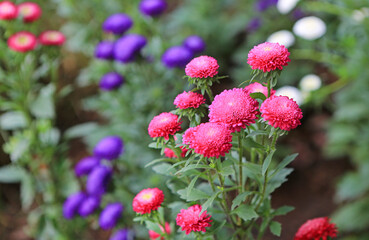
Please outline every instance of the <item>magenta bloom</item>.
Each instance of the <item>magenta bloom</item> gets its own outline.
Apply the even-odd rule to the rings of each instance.
[[[41,17],[42,11],[39,5],[33,2],[23,2],[18,5],[18,9],[19,13],[22,17],[24,22],[28,23],[31,22],[35,21]]]
[[[201,56],[191,60],[186,66],[185,71],[186,75],[193,78],[204,78],[213,77],[218,74],[218,70],[219,66],[217,62],[217,60],[212,57],[208,56]]]
[[[53,30],[49,30],[41,33],[38,38],[40,44],[47,46],[59,46],[63,45],[66,39],[64,34],[62,32]]]
[[[164,112],[154,117],[151,121],[148,127],[148,132],[150,136],[150,137],[155,138],[160,137],[164,137],[165,141],[169,139],[169,135],[173,135],[178,131],[182,130],[181,126],[180,126],[182,122],[178,120],[178,116],[174,114],[166,112]]]
[[[132,204],[133,209],[136,213],[145,214],[158,209],[161,205],[164,200],[164,196],[163,191],[157,188],[148,188],[140,191],[134,198]]]
[[[280,127],[279,128],[283,130],[289,131],[295,128],[301,124],[300,120],[303,116],[302,112],[297,103],[293,100],[285,96],[276,96],[274,95],[267,99],[263,102],[260,108],[261,115],[268,124],[276,128]]]
[[[289,55],[290,55],[286,47],[277,43],[273,43],[265,42],[254,47],[248,54],[248,58],[247,62],[251,67],[253,69],[258,69],[264,72],[269,72],[277,69],[282,70],[283,66],[287,66],[290,61]]]
[[[0,3],[0,19],[3,20],[11,20],[17,18],[18,14],[18,10],[17,6],[13,3],[9,1],[3,1],[1,2]]]
[[[187,235],[192,231],[197,232],[203,231],[201,232],[206,232],[206,227],[210,227],[211,226],[210,222],[212,222],[211,217],[211,216],[207,214],[207,211],[205,211],[200,215],[201,209],[202,211],[202,206],[200,205],[194,205],[186,209],[181,209],[180,213],[178,213],[176,220],[177,225],[181,227],[183,232],[184,230]]]
[[[332,238],[332,239],[337,236],[337,228],[335,224],[334,223],[330,223],[330,219],[327,217],[319,217],[321,218],[317,218],[309,220],[303,224],[295,235],[294,240],[326,240]]]
[[[175,104],[176,108],[182,109],[193,108],[199,108],[200,105],[205,103],[205,99],[203,95],[198,93],[192,92],[191,91],[187,92],[184,91],[184,92],[178,95],[177,96],[174,101],[174,106]]]
[[[165,0],[142,0],[139,5],[139,9],[142,14],[149,16],[157,16],[161,14],[166,10],[167,6],[167,4]]]
[[[16,33],[10,37],[9,38],[7,44],[8,42],[8,47],[13,50],[19,52],[25,52],[33,50],[36,46],[37,44],[37,40],[36,36],[29,32],[25,31],[21,31]]]
[[[225,90],[214,98],[214,100],[209,107],[209,122],[221,123],[226,124],[232,132],[239,131],[252,123],[255,123],[255,119],[257,119],[259,105],[257,101],[249,96],[249,94],[245,93],[243,89],[239,88],[235,88],[230,90]]]
[[[223,156],[228,153],[232,146],[232,137],[231,132],[225,124],[217,123],[203,123],[195,127],[188,129],[184,134],[182,140],[184,144],[188,144],[191,149],[194,149],[195,153],[201,154],[206,157],[216,157]]]
[[[267,98],[268,96],[268,88],[257,82],[253,82],[255,83],[250,84],[244,88],[245,93],[249,94],[259,92],[263,93]],[[274,95],[276,91],[273,89],[271,89],[271,96]]]
[[[165,148],[164,153],[165,156],[169,158],[178,158],[178,157],[175,153],[174,151],[169,148]],[[181,147],[181,157],[185,157],[186,154],[188,150],[185,148],[181,146],[180,149]]]

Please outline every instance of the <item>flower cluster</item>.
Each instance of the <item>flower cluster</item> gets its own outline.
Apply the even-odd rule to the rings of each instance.
[[[133,209],[136,213],[143,214],[151,213],[151,211],[154,211],[158,209],[161,205],[164,200],[164,195],[162,191],[160,189],[156,188],[146,188],[148,189],[144,189],[137,194],[133,200],[132,205]]]
[[[94,155],[92,156],[86,157],[80,160],[75,167],[75,173],[77,177],[87,176],[85,190],[71,195],[68,197],[63,206],[63,214],[66,219],[71,219],[77,214],[83,217],[87,217],[100,207],[101,199],[106,191],[107,186],[112,176],[113,171],[111,166],[109,166],[112,160],[120,157],[124,150],[123,140],[117,136],[107,136],[99,141],[95,146],[93,151]],[[110,229],[114,227],[121,216],[123,211],[123,207],[121,203],[112,203],[107,205],[106,205],[100,214],[99,224],[102,229]]]
[[[182,130],[181,126],[180,126],[182,122],[179,119],[177,115],[170,113],[164,112],[154,117],[151,121],[148,127],[148,132],[150,136],[150,137],[155,138],[162,137],[166,140],[168,140],[170,135],[174,135],[176,132]]]
[[[306,222],[300,227],[295,235],[294,240],[325,240],[336,237],[338,232],[337,229],[336,225],[334,223],[330,223],[330,219],[327,217],[321,217],[319,218],[311,219]]]
[[[32,33],[27,31],[22,31],[15,33],[9,37],[7,43],[9,48],[14,51],[21,52],[27,52],[35,49],[38,44],[46,46],[60,46],[65,42],[65,38],[64,34],[58,31],[52,30],[48,30],[41,33],[38,37]],[[5,20],[11,20],[15,19],[19,16],[22,18],[24,23],[29,23],[33,22],[37,20],[41,17],[42,11],[39,5],[33,2],[27,2],[21,3],[17,5],[9,1],[2,1],[0,4],[0,19]]]

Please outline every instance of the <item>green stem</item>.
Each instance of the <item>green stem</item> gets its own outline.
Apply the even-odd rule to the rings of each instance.
[[[242,137],[242,132],[241,130],[238,136],[239,153],[239,186],[241,187],[240,189],[240,193],[242,193],[244,188],[243,177],[243,171],[242,160],[243,154]]]
[[[213,102],[214,98],[211,90],[209,86],[207,84],[205,91],[206,89],[206,93],[208,94],[210,101],[211,102]]]

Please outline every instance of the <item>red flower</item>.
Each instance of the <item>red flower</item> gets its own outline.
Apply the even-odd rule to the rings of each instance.
[[[265,42],[254,47],[248,54],[248,58],[247,63],[254,69],[258,69],[264,72],[269,72],[277,69],[282,70],[283,66],[287,66],[290,61],[289,57],[290,53],[288,51],[284,46],[277,43],[273,43]]]
[[[225,124],[215,123],[203,123],[195,127],[188,129],[184,134],[182,140],[184,144],[189,144],[189,147],[193,149],[196,153],[201,154],[206,157],[216,157],[223,156],[228,153],[232,146],[232,137],[231,132]]]
[[[3,20],[11,20],[17,18],[18,12],[18,10],[15,4],[9,1],[4,1],[0,2],[0,19]]]
[[[232,132],[241,130],[241,128],[244,128],[252,123],[255,123],[255,119],[257,119],[259,105],[257,101],[249,96],[249,95],[240,88],[236,88],[224,91],[215,97],[213,102],[209,107],[209,122],[224,123],[229,127]]]
[[[338,231],[336,226],[334,223],[330,223],[330,219],[327,217],[320,217],[322,218],[317,218],[309,220],[302,225],[299,229],[295,235],[294,240],[325,240],[329,237],[333,238],[337,236]]]
[[[50,30],[48,31],[42,32],[39,36],[39,42],[43,45],[51,45],[58,46],[62,45],[65,41],[65,37],[63,33],[62,33],[58,31]]]
[[[8,47],[15,51],[22,52],[26,52],[32,50],[36,47],[37,43],[36,37],[31,33],[29,32],[23,31],[21,32],[15,33],[15,34],[11,36],[8,40]]]
[[[164,153],[166,157],[171,158],[178,158],[174,152],[174,151],[169,148],[165,148]],[[185,148],[181,146],[181,148],[180,146],[182,152],[181,153],[181,157],[185,157],[186,154],[188,150]]]
[[[166,233],[170,235],[171,234],[171,230],[170,226],[168,222],[166,222],[165,225],[165,232],[164,230],[162,226],[160,224],[159,226],[161,230],[162,233],[166,232]],[[154,240],[160,237],[161,235],[160,234],[155,232],[151,230],[149,230],[149,234],[150,240]],[[160,239],[160,240],[164,240],[166,238],[162,237]]]
[[[253,82],[255,83],[250,84],[244,88],[244,90],[247,94],[256,93],[254,92],[259,92],[263,93],[267,98],[268,96],[268,88],[257,82]],[[271,90],[270,94],[271,96],[275,94],[276,90],[272,89]]]
[[[182,109],[193,108],[198,108],[200,105],[205,103],[205,99],[203,95],[198,93],[191,92],[185,92],[184,90],[184,92],[178,95],[177,96],[174,101],[174,105],[176,105],[176,108]]]
[[[203,231],[201,232],[206,232],[206,227],[211,227],[210,222],[212,222],[212,220],[210,220],[211,216],[207,214],[207,211],[204,211],[200,216],[200,213],[202,209],[201,205],[194,205],[186,209],[182,209],[178,215],[177,216],[176,221],[178,226],[182,227],[182,231],[184,231],[188,235],[191,231],[198,232]]]
[[[275,128],[279,127],[280,129],[288,131],[293,129],[297,127],[297,126],[301,124],[300,120],[303,116],[302,112],[297,103],[293,100],[285,96],[276,96],[274,95],[264,101],[261,105],[260,110],[265,121],[269,121],[267,123]]]
[[[33,2],[24,2],[18,5],[19,14],[23,17],[23,21],[28,23],[36,20],[41,16],[42,12],[42,11],[39,5]]]
[[[154,138],[159,137],[164,137],[165,141],[169,139],[169,135],[173,135],[178,131],[182,130],[181,126],[180,126],[182,122],[178,120],[178,116],[174,114],[166,112],[164,112],[154,117],[151,121],[148,127],[148,132],[150,136],[150,137]]]
[[[133,200],[132,206],[134,211],[141,214],[145,214],[158,209],[164,200],[164,195],[162,191],[160,189],[156,188],[146,188],[148,189],[144,189],[137,194]]]
[[[218,72],[219,64],[218,66],[217,60],[212,57],[208,56],[201,56],[191,60],[186,66],[185,71],[186,75],[192,78],[203,78],[214,77]]]

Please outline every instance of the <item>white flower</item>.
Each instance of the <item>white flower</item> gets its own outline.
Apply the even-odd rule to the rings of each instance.
[[[268,37],[267,42],[278,43],[285,46],[287,48],[288,48],[294,44],[295,38],[293,34],[289,31],[285,30],[280,30],[282,31],[278,31],[272,34]]]
[[[298,105],[301,105],[303,102],[303,97],[301,91],[295,87],[291,86],[285,86],[276,90],[275,95],[278,96],[286,96],[293,99]]]
[[[310,40],[314,40],[319,38],[325,34],[326,30],[326,25],[320,18],[313,16],[308,16],[310,17],[305,17],[299,20],[294,24],[293,28],[293,32],[298,36],[305,39]]]
[[[314,74],[310,74],[305,76],[300,80],[300,87],[301,91],[306,92],[310,92],[316,90],[320,88],[322,83],[320,77]]]
[[[365,18],[366,17],[364,12],[363,12],[359,10],[354,10],[352,14],[352,18],[357,22],[362,22]]]
[[[299,0],[279,0],[277,4],[277,8],[280,13],[282,14],[286,14],[290,12],[297,4]]]

